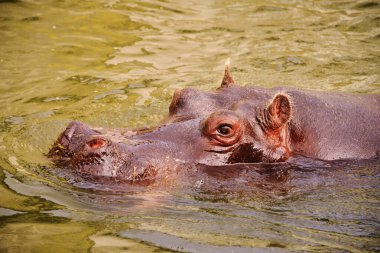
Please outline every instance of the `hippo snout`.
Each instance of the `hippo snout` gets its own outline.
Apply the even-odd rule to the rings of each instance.
[[[47,156],[51,158],[55,161],[60,160],[70,159],[74,154],[76,152],[82,147],[87,138],[93,135],[99,134],[99,132],[90,128],[86,125],[80,122],[76,121],[72,121],[67,127],[61,134],[58,138],[49,152]]]
[[[134,180],[146,177],[147,173],[147,169],[152,169],[148,166],[143,166],[137,163],[132,151],[132,146],[119,140],[115,141],[112,135],[101,132],[101,129],[97,130],[91,128],[87,125],[73,120],[67,127],[58,138],[49,152],[48,157],[57,164],[63,165],[83,174],[91,176],[115,177],[133,181]]]

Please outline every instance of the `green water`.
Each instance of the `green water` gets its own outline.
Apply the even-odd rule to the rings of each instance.
[[[230,57],[234,78],[243,86],[286,86],[317,90],[359,93],[380,93],[380,1],[327,0],[315,1],[276,0],[266,1],[238,0],[234,1],[110,0],[81,1],[77,0],[41,0],[10,1],[2,0],[0,7],[0,252],[288,252],[378,252],[380,248],[380,165],[378,161],[355,164],[337,163],[331,171],[310,169],[292,174],[285,180],[274,184],[254,185],[252,189],[238,188],[239,182],[220,182],[212,179],[190,182],[182,187],[164,186],[140,190],[134,193],[110,186],[85,184],[60,175],[44,155],[70,120],[76,119],[95,126],[131,128],[156,125],[165,117],[173,90],[189,86],[209,91],[219,84],[225,60]],[[197,188],[199,182],[206,186]]]

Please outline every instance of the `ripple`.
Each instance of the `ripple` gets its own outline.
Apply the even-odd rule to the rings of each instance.
[[[260,6],[255,9],[255,12],[274,12],[285,11],[288,9],[274,6]]]
[[[374,8],[380,8],[380,3],[375,1],[366,1],[361,3],[360,3],[355,6],[355,8],[361,9]]]
[[[15,125],[23,124],[22,123],[26,120],[23,117],[19,116],[12,116],[8,117],[6,120],[5,118],[5,122]]]
[[[95,84],[104,82],[108,81],[106,79],[92,76],[81,75],[79,76],[72,76],[66,79],[66,81],[73,81],[81,83],[91,84]]]
[[[94,95],[94,100],[99,100],[104,98],[108,96],[121,94],[125,94],[125,91],[124,90],[116,89],[114,90],[109,91],[96,95],[95,97]],[[125,99],[128,97],[123,98]]]

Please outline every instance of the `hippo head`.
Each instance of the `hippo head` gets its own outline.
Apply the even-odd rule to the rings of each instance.
[[[289,123],[292,113],[292,104],[288,95],[279,93],[241,87],[237,87],[226,66],[221,87],[214,92],[201,92],[194,89],[185,89],[175,92],[169,108],[169,116],[163,124],[155,128],[132,131],[124,130],[111,130],[95,129],[77,121],[72,122],[60,136],[50,151],[48,155],[55,163],[68,165],[74,169],[89,175],[115,177],[130,180],[140,180],[154,176],[162,167],[169,167],[183,163],[197,163],[209,165],[219,165],[237,163],[275,162],[286,161],[290,154],[289,139]]]

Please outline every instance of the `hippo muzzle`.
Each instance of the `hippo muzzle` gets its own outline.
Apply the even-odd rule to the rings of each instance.
[[[134,146],[129,143],[123,143],[123,139],[119,136],[117,140],[109,133],[104,133],[100,130],[94,129],[80,122],[74,121],[69,124],[65,130],[59,137],[47,155],[52,159],[52,161],[58,164],[69,167],[83,174],[95,177],[110,177],[121,178],[125,180],[136,180],[144,178],[153,173],[151,167],[145,167],[140,164],[136,164],[134,154],[131,149]]]

